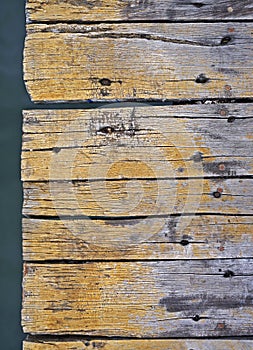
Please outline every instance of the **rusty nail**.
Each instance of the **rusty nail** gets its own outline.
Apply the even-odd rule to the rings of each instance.
[[[224,329],[225,328],[225,324],[223,323],[218,323],[217,326],[218,329]]]
[[[231,91],[232,89],[233,88],[229,85],[225,85],[225,87],[224,87],[226,91]]]
[[[220,111],[220,115],[223,116],[227,116],[228,115],[228,111],[225,109],[221,109]]]
[[[225,171],[226,169],[226,168],[225,164],[221,163],[221,165],[220,163],[218,167],[220,171]]]

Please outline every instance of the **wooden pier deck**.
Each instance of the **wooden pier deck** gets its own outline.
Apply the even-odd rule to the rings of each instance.
[[[28,92],[35,103],[47,103],[47,108],[23,111],[22,177],[24,193],[23,216],[23,254],[24,264],[22,325],[27,336],[23,350],[69,349],[140,350],[253,350],[253,144],[253,5],[252,1],[120,0],[27,0],[27,34],[24,52],[24,78]],[[74,103],[71,109],[51,109],[50,103]],[[98,108],[85,104],[83,109],[76,109],[74,105],[88,102],[106,102]]]

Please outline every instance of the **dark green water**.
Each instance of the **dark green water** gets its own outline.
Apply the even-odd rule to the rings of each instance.
[[[0,323],[1,337],[1,349],[10,350],[16,350],[21,349],[21,342],[23,338],[20,322],[21,286],[21,274],[22,270],[21,251],[21,216],[22,194],[20,179],[21,116],[22,108],[31,108],[32,104],[26,94],[22,79],[22,57],[23,41],[25,33],[24,23],[25,19],[24,14],[24,5],[23,1],[17,0],[2,1],[0,7],[0,44],[1,48],[0,53],[0,91],[1,95],[0,102],[1,111],[0,124],[0,144],[1,166],[0,174],[1,194],[0,198],[1,232],[0,258],[1,280],[1,301],[0,311],[1,319]]]

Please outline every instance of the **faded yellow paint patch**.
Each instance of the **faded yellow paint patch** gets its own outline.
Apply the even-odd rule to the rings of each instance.
[[[100,334],[111,322],[114,326],[107,330],[107,335],[113,335],[118,323],[123,334],[141,334],[145,331],[152,333],[152,321],[149,325],[149,306],[144,304],[138,306],[139,295],[143,292],[145,294],[145,284],[136,284],[136,297],[131,291],[136,282],[136,277],[145,275],[150,276],[149,283],[153,293],[157,294],[152,268],[138,263],[134,269],[123,263],[104,263],[88,264],[77,270],[73,264],[71,272],[69,266],[51,265],[25,265],[24,281],[23,322],[25,329],[29,332],[42,332],[47,329],[52,331],[58,329],[70,332],[78,333],[80,328],[91,334]],[[156,312],[152,309],[152,317],[158,318],[166,313],[162,308],[157,308]],[[34,286],[44,286],[48,287],[34,290]],[[122,328],[122,320],[130,320],[125,323]],[[95,305],[91,309],[90,304]],[[131,302],[127,303],[130,298]],[[143,322],[139,320],[147,320]]]

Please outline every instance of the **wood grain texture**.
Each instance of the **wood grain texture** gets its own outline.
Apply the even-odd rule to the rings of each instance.
[[[253,108],[251,104],[220,104],[216,105],[207,105],[152,107],[105,108],[94,110],[43,110],[25,111],[23,128],[22,179],[28,181],[99,179],[134,178],[158,178],[213,177],[253,175],[253,161],[251,149],[253,133]]]
[[[24,182],[24,199],[23,244],[25,260],[40,260],[149,259],[178,258],[182,259],[248,257],[252,256],[252,216],[240,216],[252,214],[252,179],[238,178],[238,176],[252,176],[252,158],[251,149],[253,108],[251,104],[209,104],[203,105],[157,107],[153,106],[109,108],[90,110],[36,110],[24,112],[23,134],[22,177]],[[94,220],[89,220],[86,216],[92,216]]]
[[[150,219],[95,220],[89,221],[82,219],[74,221],[70,219],[57,220],[23,218],[23,257],[25,261],[64,260],[127,260],[168,259],[233,258],[252,257],[253,237],[253,216],[244,216],[198,215],[193,217],[174,217]],[[135,243],[129,239],[125,245],[123,239],[128,234],[129,238],[134,234],[135,236]],[[97,245],[95,238],[99,230],[103,232],[102,237]],[[141,236],[138,243],[136,241],[137,236]]]
[[[28,33],[25,46],[24,71],[24,78],[27,89],[33,101],[37,102],[82,101],[92,100],[101,101],[117,99],[126,100],[206,99],[215,98],[241,98],[252,97],[252,78],[253,65],[252,54],[253,49],[252,28],[250,23],[233,23],[187,24],[157,23],[107,24],[82,25],[66,24],[49,25],[45,24],[31,24],[27,26]]]
[[[33,110],[24,112],[22,155],[22,176],[24,192],[23,217],[23,255],[24,259],[22,323],[24,332],[32,334],[23,344],[23,350],[65,349],[186,350],[253,350],[253,341],[242,338],[253,334],[253,257],[253,209],[252,104],[227,103],[210,104],[212,99],[236,102],[243,98],[252,98],[253,72],[253,33],[252,29],[253,1],[175,0],[27,0],[27,33],[24,56],[24,78],[27,90],[34,102],[132,101],[136,104],[123,108],[122,104],[96,110]],[[201,100],[201,105],[151,107],[147,106],[137,107],[136,101]],[[236,337],[234,340],[209,338]]]
[[[208,20],[247,19],[253,19],[253,8],[252,1],[248,0],[244,1],[238,0],[226,0],[218,2],[214,0],[188,1],[190,0],[158,0],[154,1],[148,0],[129,0],[125,1],[117,0],[104,0],[100,1],[96,0],[87,1],[75,0],[49,0],[45,1],[39,0],[28,0],[27,5],[27,20],[39,22],[56,21],[82,21],[86,22],[93,21],[121,21],[148,20],[187,21]]]
[[[253,344],[252,340],[176,340],[178,339],[170,340],[165,339],[161,340],[105,340],[99,339],[91,341],[84,339],[69,341],[61,341],[45,340],[38,338],[37,342],[25,341],[24,344],[23,350],[46,350],[50,349],[55,350],[94,350],[98,349],[109,350],[119,350],[117,349],[126,350],[171,350],[169,349],[178,350],[187,350],[191,349],[198,350],[252,350]]]
[[[128,180],[85,182],[52,182],[48,183],[38,182],[24,182],[24,207],[23,212],[26,215],[69,216],[129,217],[158,215],[207,213],[218,214],[253,214],[252,201],[253,195],[252,191],[253,179],[204,179],[176,180]],[[219,198],[215,198],[216,192]]]
[[[25,332],[40,334],[80,334],[98,336],[161,337],[181,337],[226,336],[239,336],[252,334],[253,327],[252,308],[253,292],[252,285],[253,259],[227,260],[216,260],[135,262],[97,262],[78,264],[26,264],[24,268],[24,293],[22,319]]]

